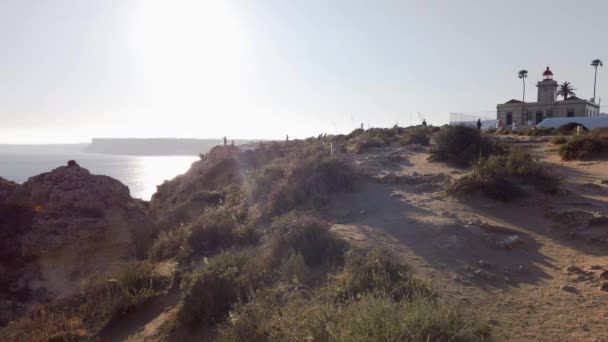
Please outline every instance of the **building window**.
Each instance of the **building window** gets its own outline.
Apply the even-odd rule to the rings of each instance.
[[[512,112],[507,112],[506,115],[506,125],[512,125],[513,121],[513,116]]]
[[[575,115],[575,114],[574,110],[570,109],[568,109],[567,112],[567,117],[574,117]]]
[[[537,111],[536,113],[535,120],[535,124],[539,124],[542,120],[543,122],[543,112],[541,111]]]
[[[548,118],[552,118],[553,117],[553,113],[552,110],[548,110],[546,113],[546,117]]]
[[[533,112],[532,111],[528,111],[524,119],[525,119],[523,123],[522,121],[522,125],[527,125],[532,124],[533,114]]]

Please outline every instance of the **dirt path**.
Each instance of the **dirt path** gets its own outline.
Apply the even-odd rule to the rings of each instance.
[[[548,213],[575,210],[595,211],[608,215],[608,189],[606,185],[590,186],[599,178],[608,178],[608,163],[562,163],[554,153],[545,153],[543,159],[564,176],[564,185],[571,193],[567,195],[547,196],[536,194],[516,203],[506,204],[478,198],[465,200],[446,196],[440,185],[429,183],[415,184],[417,179],[429,175],[444,174],[456,177],[467,171],[452,168],[440,163],[428,163],[426,149],[419,147],[408,148],[384,148],[360,155],[343,156],[371,179],[362,184],[357,193],[336,197],[326,212],[336,223],[332,229],[353,243],[370,247],[376,245],[387,246],[403,257],[404,261],[413,266],[420,276],[431,280],[435,288],[465,313],[470,313],[492,324],[495,340],[590,341],[608,341],[608,293],[600,290],[602,272],[608,269],[608,245],[592,243],[572,236],[572,229],[550,217]],[[388,185],[376,180],[390,172],[398,176],[409,176],[406,181]],[[555,148],[547,143],[538,143],[527,147],[538,153]],[[518,238],[511,248],[504,248],[506,239],[514,236]],[[608,226],[599,226],[602,234],[608,232]]]

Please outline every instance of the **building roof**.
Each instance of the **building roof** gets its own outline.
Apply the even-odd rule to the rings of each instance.
[[[551,70],[550,70],[548,66],[547,67],[545,71],[544,70],[543,76],[547,76],[551,75],[552,76],[553,74]]]
[[[504,104],[520,103],[524,103],[523,102],[515,99],[512,99],[508,101]]]
[[[547,118],[535,126],[541,128],[558,128],[569,123],[576,123],[584,126],[589,129],[608,127],[608,117],[569,117],[565,118]]]
[[[583,100],[575,96],[571,96],[564,100],[564,101],[579,100]]]

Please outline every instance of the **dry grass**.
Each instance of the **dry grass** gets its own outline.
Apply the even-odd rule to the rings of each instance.
[[[586,160],[602,156],[608,155],[608,129],[605,128],[601,129],[595,129],[585,134],[572,137],[564,144],[560,146],[559,153],[563,160]]]
[[[0,340],[7,341],[68,341],[87,340],[94,336],[110,323],[125,313],[136,308],[147,300],[162,293],[171,285],[172,275],[161,274],[155,271],[155,267],[152,263],[145,261],[134,261],[119,265],[107,273],[91,279],[83,285],[81,291],[73,296],[53,305],[43,305],[36,308],[28,315],[14,322],[0,332]]]
[[[491,154],[504,154],[505,148],[499,141],[489,135],[485,135],[475,128],[463,126],[449,126],[441,129],[435,137],[435,145],[431,148],[429,160],[444,162],[463,167],[469,166],[478,160],[485,158]]]
[[[493,199],[507,201],[520,197],[526,192],[518,184],[527,184],[544,193],[555,194],[559,191],[560,179],[543,164],[535,160],[528,154],[517,148],[511,148],[507,155],[493,155],[476,163],[472,173],[464,176],[451,183],[448,187],[447,192],[455,194],[463,194],[479,192]]]

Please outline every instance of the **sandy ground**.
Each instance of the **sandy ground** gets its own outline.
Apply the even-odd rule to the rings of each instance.
[[[367,247],[378,245],[389,247],[415,269],[418,275],[431,281],[433,287],[463,312],[477,316],[492,326],[494,340],[541,341],[608,341],[608,292],[600,290],[600,285],[608,279],[608,259],[608,243],[594,242],[591,238],[608,234],[608,225],[594,227],[592,236],[575,233],[580,227],[565,224],[555,219],[555,213],[577,211],[608,215],[608,185],[599,185],[599,179],[608,179],[608,162],[562,162],[555,151],[556,147],[545,141],[520,145],[533,153],[564,177],[563,185],[570,193],[554,196],[541,195],[531,190],[527,198],[508,204],[481,198],[455,198],[444,194],[442,186],[430,184],[384,184],[376,180],[390,172],[401,175],[445,174],[455,178],[469,171],[450,167],[442,163],[428,163],[426,148],[418,146],[406,148],[382,148],[358,155],[341,156],[369,177],[354,194],[342,195],[333,200],[326,214],[336,221],[332,229],[353,243]],[[502,244],[517,235],[516,244]]]
[[[427,279],[438,292],[462,312],[485,321],[492,327],[493,339],[499,341],[608,341],[608,292],[600,290],[600,285],[608,280],[608,243],[590,241],[594,237],[608,235],[608,225],[601,225],[580,233],[580,222],[575,221],[569,225],[555,219],[555,213],[574,211],[608,215],[608,185],[599,185],[598,180],[608,178],[608,161],[578,162],[562,162],[556,154],[556,147],[545,141],[518,144],[537,156],[563,177],[563,187],[568,190],[567,194],[548,196],[530,191],[528,198],[508,204],[493,201],[479,197],[455,198],[445,194],[440,179],[418,184],[386,184],[377,179],[390,173],[415,180],[430,175],[443,174],[450,177],[458,177],[470,171],[427,161],[427,148],[418,146],[381,148],[359,155],[341,155],[366,177],[355,193],[335,196],[324,214],[336,223],[331,228],[350,243],[368,248],[376,246],[388,247],[406,263],[412,266],[419,277]],[[134,313],[135,319],[125,319],[108,329],[101,337],[106,341],[135,341],[158,340],[164,324],[173,320],[178,294],[176,290],[153,301],[145,309],[146,314]],[[171,340],[182,341],[206,340],[205,336],[180,336]],[[515,236],[517,243],[505,245],[505,241]]]

